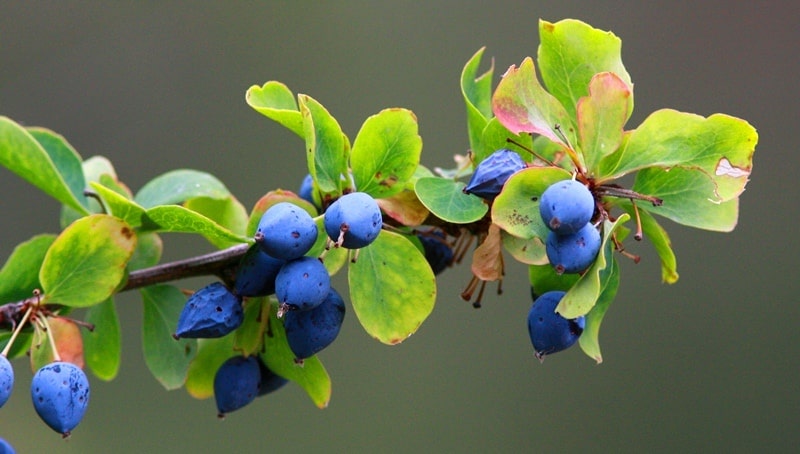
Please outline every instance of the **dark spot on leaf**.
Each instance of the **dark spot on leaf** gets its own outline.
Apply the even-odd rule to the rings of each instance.
[[[125,238],[130,239],[134,236],[134,234],[133,230],[126,226],[121,229],[121,233]]]

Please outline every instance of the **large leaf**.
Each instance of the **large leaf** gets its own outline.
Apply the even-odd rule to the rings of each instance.
[[[61,137],[42,129],[27,130],[7,117],[0,116],[0,164],[57,200],[82,214],[88,214],[85,198],[82,193],[84,181],[80,158],[68,144]],[[42,139],[41,143],[36,139]]]
[[[539,200],[543,192],[551,185],[556,182],[571,178],[570,173],[563,169],[556,167],[528,167],[512,175],[506,182],[501,192],[496,198],[492,207],[492,220],[505,231],[516,237],[526,239],[537,237],[545,241],[549,230],[542,220],[539,211]]]
[[[738,220],[738,198],[722,202],[716,198],[717,186],[707,173],[697,168],[676,167],[669,169],[651,167],[638,172],[632,189],[637,192],[661,198],[663,202],[659,207],[648,203],[639,203],[639,208],[670,219],[681,224],[708,230],[725,232],[733,230]]]
[[[265,365],[276,374],[294,382],[303,388],[317,407],[324,408],[329,404],[332,389],[329,375],[316,355],[303,360],[303,365],[295,363],[295,356],[288,344],[283,324],[277,317],[277,304],[270,304],[269,324],[264,334],[264,350],[260,356]]]
[[[231,244],[249,242],[243,235],[238,235],[223,227],[203,215],[178,205],[162,205],[151,208],[146,211],[142,227],[143,231],[179,232],[184,233],[193,233],[202,235],[213,244]]]
[[[559,125],[571,144],[577,143],[577,137],[574,121],[562,104],[542,87],[537,78],[533,60],[528,56],[519,67],[511,66],[500,81],[493,96],[492,102],[494,114],[503,125],[515,135],[523,132],[543,135],[553,141],[566,146],[555,126]]]
[[[153,179],[144,185],[136,195],[134,201],[146,209],[160,205],[181,203],[196,197],[208,197],[214,199],[222,199],[228,197],[230,193],[223,183],[209,173],[190,169],[178,169],[163,174]]]
[[[293,94],[286,85],[276,81],[268,81],[262,86],[254,85],[249,88],[246,93],[246,102],[254,109],[260,113],[282,125],[301,137],[304,137],[303,120],[296,101]]]
[[[369,194],[375,198],[385,198],[399,193],[414,174],[418,166],[422,149],[422,140],[418,133],[417,120],[412,111],[396,108],[384,110],[377,114],[369,117],[363,124],[353,144],[350,159],[357,190]]]
[[[203,339],[197,339],[197,354],[191,362],[187,374],[187,378],[185,384],[186,391],[193,397],[197,399],[205,399],[214,396],[214,390],[213,386],[215,375],[220,366],[229,358],[235,355],[233,348],[235,332],[233,332],[221,338]]]
[[[349,266],[348,280],[353,308],[361,324],[370,335],[384,343],[392,345],[402,342],[417,330],[421,324],[433,310],[436,294],[436,284],[434,275],[423,254],[406,237],[383,230],[371,245],[360,250],[357,261]]]
[[[172,336],[176,329],[180,315],[186,301],[184,294],[176,287],[165,285],[156,285],[141,289],[144,311],[142,329],[143,352],[146,364],[153,375],[167,390],[179,389],[184,384],[189,366],[197,351],[197,341],[193,339],[174,339]]]
[[[578,127],[580,139],[580,146],[584,157],[584,161],[590,173],[597,174],[599,170],[598,165],[603,158],[617,150],[623,139],[623,128],[628,117],[629,100],[632,95],[629,85],[613,73],[605,72],[594,75],[589,84],[589,94],[578,101],[577,110]]]
[[[31,297],[34,289],[42,289],[39,280],[39,272],[48,249],[55,239],[54,235],[43,234],[35,236],[30,239],[16,246],[0,271],[0,304],[21,300]]]
[[[125,276],[125,269],[136,245],[136,236],[132,228],[123,221],[108,215],[97,214],[82,218],[72,224],[60,234],[49,248],[42,265],[39,276],[44,293],[43,302],[60,304],[75,307],[87,307],[98,303],[110,297]]]
[[[758,140],[757,131],[746,121],[723,114],[715,114],[705,118],[701,116],[669,109],[662,109],[651,114],[630,136],[622,148],[602,161],[601,171],[604,178],[616,178],[631,172],[648,167],[659,167],[668,168],[673,166],[698,167],[712,177],[717,186],[715,199],[725,201],[735,198],[743,191],[751,171],[753,154]]]
[[[315,186],[321,191],[323,195],[329,194],[335,196],[341,195],[343,187],[350,187],[349,183],[345,179],[348,174],[348,161],[350,150],[350,144],[338,123],[333,117],[322,105],[312,98],[306,95],[298,95],[299,103],[303,121],[303,128],[306,145],[308,169],[315,182]]]
[[[611,239],[616,229],[631,218],[627,213],[623,213],[613,223],[607,220],[603,222],[603,241],[597,258],[592,265],[567,292],[562,299],[556,309],[562,316],[569,319],[587,314],[595,305],[612,274],[609,267],[613,260],[614,243]]]
[[[184,206],[191,211],[201,214],[228,230],[237,235],[244,235],[245,233],[248,221],[248,214],[244,206],[232,195],[221,199],[215,199],[207,197],[199,197],[188,200]],[[222,249],[239,244],[242,240],[217,240],[216,237],[208,238],[217,248]]]
[[[605,278],[603,279],[600,294],[594,306],[585,316],[586,325],[584,330],[579,339],[579,344],[584,352],[599,363],[603,362],[599,344],[599,329],[602,321],[607,311],[617,292],[620,279],[620,275],[617,261],[612,259],[612,265],[607,270]]]
[[[476,221],[482,218],[488,212],[488,206],[481,198],[471,194],[464,194],[465,183],[438,177],[425,177],[417,180],[415,191],[420,202],[432,213],[439,218],[445,221],[458,224],[464,224]]]
[[[461,91],[466,105],[467,123],[470,148],[476,155],[481,157],[477,161],[488,155],[482,144],[482,137],[484,129],[489,121],[493,116],[491,105],[491,87],[494,68],[494,61],[486,72],[478,74],[478,69],[480,65],[485,47],[478,50],[465,65],[461,74]]]
[[[85,321],[94,325],[93,331],[83,330],[83,338],[85,361],[96,377],[106,381],[110,381],[115,378],[118,372],[121,360],[121,330],[118,316],[113,298],[108,298],[103,302],[93,306],[87,310]]]
[[[576,117],[578,100],[587,95],[590,81],[596,74],[603,72],[613,72],[632,89],[633,85],[630,76],[624,68],[621,58],[621,40],[611,32],[596,29],[579,20],[567,19],[555,23],[539,20],[540,44],[537,57],[543,81],[551,94],[556,97],[567,110],[572,118]],[[633,96],[628,98],[629,105],[627,116],[633,112]]]

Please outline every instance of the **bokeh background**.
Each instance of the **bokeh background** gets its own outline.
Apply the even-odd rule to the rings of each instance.
[[[109,384],[92,378],[92,402],[83,422],[65,442],[37,419],[28,396],[30,373],[24,361],[16,361],[17,387],[0,414],[0,434],[23,452],[349,452],[786,452],[800,443],[800,366],[798,359],[798,163],[797,144],[800,5],[795,1],[753,2],[704,1],[602,2],[497,1],[365,2],[3,2],[0,6],[0,113],[25,124],[46,126],[64,135],[85,158],[100,153],[113,161],[121,178],[135,190],[151,178],[174,168],[189,167],[215,173],[248,208],[270,188],[296,188],[304,174],[303,145],[298,138],[249,108],[243,99],[246,88],[275,78],[325,104],[352,138],[365,118],[385,107],[403,106],[416,112],[424,142],[423,164],[447,166],[467,148],[465,115],[458,82],[463,63],[482,45],[496,61],[496,80],[508,66],[537,53],[537,19],[577,18],[622,37],[624,62],[636,86],[636,109],[628,126],[636,126],[653,110],[667,106],[704,115],[722,112],[748,119],[761,133],[751,182],[742,197],[739,227],[731,234],[703,232],[668,223],[682,279],[672,286],[661,284],[657,257],[648,244],[632,246],[644,258],[638,266],[623,260],[621,288],[600,332],[605,362],[598,366],[576,348],[539,363],[533,356],[524,321],[530,304],[524,267],[509,266],[504,295],[488,294],[479,311],[457,297],[469,277],[467,265],[442,274],[436,310],[412,338],[391,348],[368,338],[350,311],[339,340],[320,355],[334,381],[330,407],[319,411],[294,384],[218,421],[213,401],[196,401],[181,390],[167,393],[148,373],[141,355],[141,303],[137,294],[124,294],[117,300],[123,322],[123,363],[118,378]],[[11,173],[0,168],[0,257],[4,260],[16,244],[39,232],[58,232],[58,205]],[[212,250],[204,241],[181,235],[166,236],[166,261]],[[181,281],[183,287],[198,288],[205,280]]]

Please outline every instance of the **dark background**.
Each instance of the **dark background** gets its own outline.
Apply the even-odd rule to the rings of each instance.
[[[682,279],[675,285],[661,285],[657,257],[649,245],[633,246],[644,258],[638,266],[623,260],[621,289],[602,326],[601,337],[605,363],[597,365],[576,348],[539,363],[533,356],[524,321],[530,304],[524,266],[510,265],[503,296],[489,295],[479,311],[457,297],[468,278],[468,266],[446,272],[440,280],[436,310],[416,334],[400,346],[388,347],[368,338],[350,311],[339,340],[320,355],[334,381],[330,408],[318,411],[296,384],[217,421],[213,401],[195,401],[183,391],[165,392],[144,367],[140,346],[141,302],[135,293],[117,298],[123,323],[123,364],[118,378],[109,384],[92,378],[92,401],[85,419],[66,442],[37,419],[28,396],[30,373],[23,359],[16,362],[17,387],[0,414],[0,434],[23,452],[254,452],[258,451],[437,452],[679,452],[788,451],[800,442],[796,419],[800,413],[798,347],[797,134],[799,3],[791,1],[747,5],[743,2],[576,2],[572,1],[412,2],[272,2],[4,2],[0,8],[0,113],[27,125],[44,125],[64,135],[84,158],[98,154],[111,158],[121,178],[134,190],[156,175],[186,166],[216,174],[248,208],[266,191],[279,187],[295,189],[305,172],[302,141],[244,104],[246,88],[275,78],[325,104],[352,139],[365,118],[388,106],[408,107],[417,114],[424,143],[423,165],[450,166],[452,155],[467,150],[465,115],[458,82],[463,63],[482,45],[496,61],[496,80],[508,66],[537,53],[537,19],[577,18],[622,37],[624,61],[636,87],[636,109],[628,127],[635,127],[652,111],[665,106],[705,115],[721,112],[748,119],[760,132],[752,180],[742,197],[739,227],[731,234],[708,233],[668,223]],[[0,261],[18,244],[38,232],[58,232],[58,205],[3,168],[0,175]],[[168,235],[164,259],[176,259],[212,250],[204,241],[181,235]],[[206,280],[181,281],[184,287],[197,288]]]

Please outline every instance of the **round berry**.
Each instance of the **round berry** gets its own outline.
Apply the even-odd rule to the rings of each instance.
[[[581,316],[574,319],[566,319],[554,310],[566,293],[562,291],[548,291],[535,300],[529,311],[528,318],[528,329],[531,341],[537,358],[542,362],[545,356],[554,353],[564,350],[572,346],[579,338],[585,328],[585,318]]]
[[[331,240],[337,245],[350,249],[358,249],[366,246],[376,239],[382,227],[382,217],[380,209],[376,201],[368,194],[361,192],[354,192],[342,196],[329,206],[324,217],[324,224],[326,232]]]
[[[236,279],[234,289],[235,294],[245,297],[266,296],[273,294],[275,291],[275,279],[280,269],[287,261],[275,258],[266,253],[258,246],[254,246],[249,249],[242,258],[236,275]]]
[[[594,212],[595,204],[594,197],[586,186],[576,180],[563,180],[549,186],[541,195],[539,208],[541,217],[547,227],[554,232],[562,235],[576,232],[591,220]]]
[[[592,224],[587,223],[583,228],[572,234],[560,235],[553,232],[549,233],[545,244],[547,257],[558,274],[569,273],[581,273],[593,264],[599,252],[601,244],[601,237],[599,231]]]
[[[67,362],[58,361],[44,366],[37,371],[32,380],[31,387],[31,394],[34,408],[42,420],[52,429],[66,437],[82,420],[89,402],[90,391],[88,379],[83,371],[75,365]]]
[[[281,305],[289,310],[298,310],[305,311],[310,310],[319,305],[327,296],[330,290],[330,276],[327,270],[319,259],[310,257],[304,257],[288,262],[283,266],[276,277],[276,295]]]
[[[180,315],[176,331],[174,335],[175,338],[216,338],[224,336],[239,327],[243,320],[243,312],[240,298],[235,295],[223,284],[219,282],[215,282],[197,291],[189,297]]]
[[[505,183],[509,177],[518,171],[526,168],[526,164],[519,155],[518,153],[508,149],[499,149],[494,152],[482,160],[476,168],[470,180],[462,191],[467,194],[473,194],[491,202],[500,193]]]
[[[14,371],[12,365],[5,355],[0,354],[0,408],[6,403],[10,396],[14,383]]]
[[[342,298],[332,287],[327,296],[320,305],[308,311],[290,311],[284,317],[284,325],[288,343],[296,358],[297,359],[305,359],[317,353],[332,343],[338,335],[345,315],[345,306]]]
[[[224,362],[217,371],[214,378],[214,395],[218,411],[218,415],[221,419],[225,414],[236,410],[245,406],[254,400],[259,394],[261,379],[261,373],[258,361],[255,357],[234,356]]]
[[[309,251],[316,241],[318,232],[316,224],[311,216],[303,209],[293,204],[286,202],[280,202],[270,207],[262,216],[259,222],[255,239],[264,252],[275,258],[286,260],[290,260],[301,257]]]

